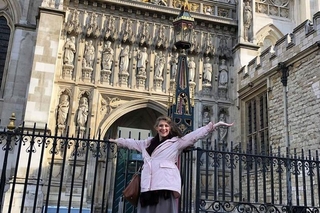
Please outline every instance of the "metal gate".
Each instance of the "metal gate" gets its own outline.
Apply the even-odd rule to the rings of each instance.
[[[136,211],[130,204],[121,201],[121,192],[133,174],[141,164],[141,156],[137,153],[124,149],[117,149],[116,145],[107,141],[102,137],[94,138],[90,136],[80,138],[67,134],[61,136],[46,129],[39,131],[35,125],[33,129],[26,129],[22,127],[15,129],[8,129],[0,132],[1,160],[0,210],[4,213],[11,212],[49,213],[53,212],[112,213],[130,213]],[[320,195],[320,164],[318,151],[312,151],[296,150],[291,153],[282,154],[281,150],[269,146],[267,154],[251,153],[242,150],[239,146],[235,149],[231,142],[230,149],[220,149],[214,144],[207,149],[193,148],[184,151],[181,156],[180,167],[183,181],[182,195],[179,201],[179,213],[230,212],[319,212]],[[202,141],[207,143],[211,141]]]

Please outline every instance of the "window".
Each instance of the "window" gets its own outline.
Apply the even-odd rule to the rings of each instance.
[[[0,17],[0,30],[1,28],[0,35],[0,88],[2,84],[2,80],[4,76],[4,72],[6,61],[7,52],[9,43],[10,35],[10,29],[8,25],[7,26],[7,21],[5,17],[1,16]]]
[[[268,111],[267,92],[265,92],[253,98],[246,103],[246,112],[247,134],[247,152],[255,154],[269,154],[269,143],[268,120]]]

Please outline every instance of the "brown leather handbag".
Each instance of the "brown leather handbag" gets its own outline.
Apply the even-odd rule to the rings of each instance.
[[[125,189],[124,188],[123,195],[124,199],[125,199],[134,206],[137,206],[140,194],[140,180],[141,182],[140,176],[140,172],[141,168],[133,175],[131,180]]]

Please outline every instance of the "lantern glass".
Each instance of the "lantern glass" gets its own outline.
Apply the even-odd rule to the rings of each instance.
[[[179,22],[181,23],[176,23],[174,29],[175,38],[175,42],[191,42],[191,34],[193,27],[193,23],[183,22]]]
[[[175,38],[175,42],[181,41],[183,37],[183,32],[180,24],[176,24],[178,25],[175,25],[174,29],[174,33],[175,37],[173,38]]]
[[[183,40],[184,42],[188,42],[191,43],[191,35],[192,27],[193,25],[189,23],[184,23],[183,30],[183,38],[184,36]]]

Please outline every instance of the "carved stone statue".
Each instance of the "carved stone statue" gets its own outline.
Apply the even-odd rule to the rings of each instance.
[[[221,62],[221,64],[219,68],[219,87],[227,87],[228,81],[228,68],[226,64],[225,63],[225,59],[222,59]]]
[[[219,136],[219,141],[220,143],[224,143],[227,135],[228,129],[224,126],[220,126],[218,130]],[[219,116],[219,121],[226,122],[226,116],[224,112],[221,112]]]
[[[62,94],[60,98],[60,101],[58,107],[58,111],[57,122],[58,126],[65,126],[69,110],[69,96],[65,94]]]
[[[189,73],[189,81],[194,82],[195,72],[196,65],[194,61],[194,57],[191,57],[188,63]]]
[[[102,66],[103,70],[111,70],[112,66],[113,60],[114,51],[111,46],[111,42],[109,41],[108,40],[105,44],[102,55]]]
[[[140,52],[139,50],[138,57],[138,61],[137,65],[139,74],[143,74],[145,72],[146,66],[148,62],[148,58],[147,49],[145,46]]]
[[[130,55],[130,50],[128,44],[124,49],[123,47],[120,53],[120,66],[119,66],[121,74],[122,73],[127,73],[128,71]]]
[[[205,14],[210,15],[212,15],[212,7],[210,6],[206,6],[205,9]]]
[[[247,41],[248,41],[249,34],[249,30],[251,26],[252,22],[252,9],[250,5],[250,2],[247,0],[244,5],[244,10],[243,12],[244,18],[243,22],[244,26],[244,40]]]
[[[155,76],[159,78],[163,77],[162,76],[163,70],[164,70],[165,62],[165,58],[161,50],[156,56],[155,59]]]
[[[65,53],[64,51],[64,56],[63,60],[64,64],[71,65],[73,65],[74,57],[76,51],[75,44],[75,37],[73,36],[69,39],[68,37],[64,46]]]
[[[206,57],[204,65],[203,76],[203,81],[206,85],[207,84],[211,83],[212,79],[212,65],[210,61],[210,58],[208,57]]]
[[[175,53],[172,57],[170,62],[171,64],[171,79],[175,79],[176,73],[177,75],[178,62],[178,58],[179,54],[177,53]]]
[[[88,101],[87,97],[81,97],[80,102],[79,100],[79,105],[77,119],[77,126],[81,128],[85,128],[88,117],[88,109],[89,111]]]
[[[210,115],[208,110],[205,110],[203,113],[202,121],[202,125],[204,126],[208,124],[210,121]]]
[[[86,42],[85,53],[84,51],[84,56],[85,62],[84,60],[85,67],[89,68],[93,68],[93,65],[95,57],[95,46],[94,48],[93,43],[91,39],[89,42]]]

